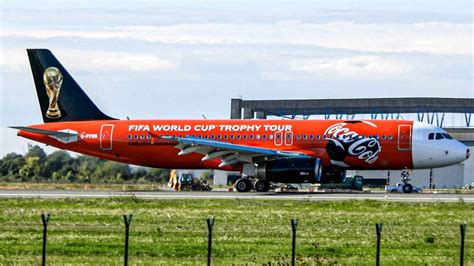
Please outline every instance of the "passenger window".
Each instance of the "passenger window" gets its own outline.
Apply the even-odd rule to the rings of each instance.
[[[147,135],[146,137],[147,139],[151,139],[151,135]]]
[[[130,134],[129,133],[127,138],[129,139],[132,139],[132,135]]]
[[[308,138],[308,137],[305,133],[303,136],[304,141],[305,140],[309,139]]]
[[[134,135],[134,139],[138,139],[138,135]]]
[[[241,137],[245,140],[247,139],[247,135],[245,134]]]
[[[389,140],[392,140],[393,138],[394,137],[390,134],[388,137]]]
[[[198,138],[202,138],[202,135],[200,134],[199,133]]]
[[[260,135],[258,133],[256,136],[257,141],[258,140],[260,139]]]
[[[228,139],[228,135],[226,133],[224,136],[224,139]]]
[[[436,140],[444,139],[443,135],[440,133],[436,133]]]
[[[269,135],[269,139],[272,140],[273,140],[274,136],[273,138],[273,135]]]
[[[265,140],[266,140],[267,136],[266,134],[262,134],[262,139]]]
[[[312,140],[314,139],[314,135],[312,133],[310,136],[311,141]]]
[[[234,139],[234,135],[230,135],[230,139]]]
[[[215,135],[213,134],[209,137],[212,139],[216,138],[215,137]]]
[[[386,139],[386,135],[382,135],[382,139],[385,140]]]
[[[179,138],[182,138],[182,135],[180,133]]]
[[[434,138],[434,133],[429,133],[428,138],[429,140],[433,140]]]
[[[320,135],[318,133],[317,137],[318,141],[320,139]]]
[[[301,139],[301,135],[299,133],[297,136],[298,141],[299,140]]]
[[[252,135],[251,133],[249,136],[249,140],[250,138],[252,140],[254,137],[253,133]]]
[[[221,139],[223,137],[220,135],[221,134],[217,135],[217,139]]]
[[[206,139],[208,139],[208,135],[207,134],[203,137]]]

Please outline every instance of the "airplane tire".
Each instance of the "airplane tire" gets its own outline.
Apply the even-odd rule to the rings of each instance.
[[[413,191],[413,187],[412,185],[407,183],[408,184],[404,184],[402,188],[403,192],[406,193],[411,193]]]
[[[264,180],[256,180],[254,184],[254,187],[257,192],[268,192],[270,188],[270,183],[268,181]]]
[[[241,178],[242,179],[237,180],[235,184],[235,187],[238,192],[249,192],[251,190],[252,186],[251,181],[249,179],[245,179]]]

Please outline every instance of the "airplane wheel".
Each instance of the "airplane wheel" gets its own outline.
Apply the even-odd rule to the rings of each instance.
[[[252,186],[251,181],[248,179],[240,179],[235,183],[235,187],[238,192],[249,192],[251,190]]]
[[[404,184],[402,188],[403,192],[406,193],[411,193],[413,191],[413,187],[412,185],[407,183],[408,184]]]
[[[270,188],[270,183],[268,181],[264,180],[258,180],[254,183],[254,187],[257,192],[268,192]]]

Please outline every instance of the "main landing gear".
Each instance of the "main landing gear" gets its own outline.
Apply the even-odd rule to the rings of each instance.
[[[253,188],[258,192],[268,192],[270,189],[270,182],[263,180],[257,179],[252,185],[252,180],[249,178],[245,177],[237,180],[235,184],[235,189],[239,192],[248,192]]]
[[[254,187],[257,192],[268,192],[270,189],[270,184],[269,182],[265,180],[261,180],[257,179],[254,183]]]

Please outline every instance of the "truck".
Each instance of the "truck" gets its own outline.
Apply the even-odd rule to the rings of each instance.
[[[364,181],[363,176],[357,175],[353,175],[355,176],[346,176],[343,181],[344,182],[337,183],[333,183],[321,184],[318,188],[322,190],[327,189],[334,189],[353,190],[362,191],[363,185],[364,185]]]

